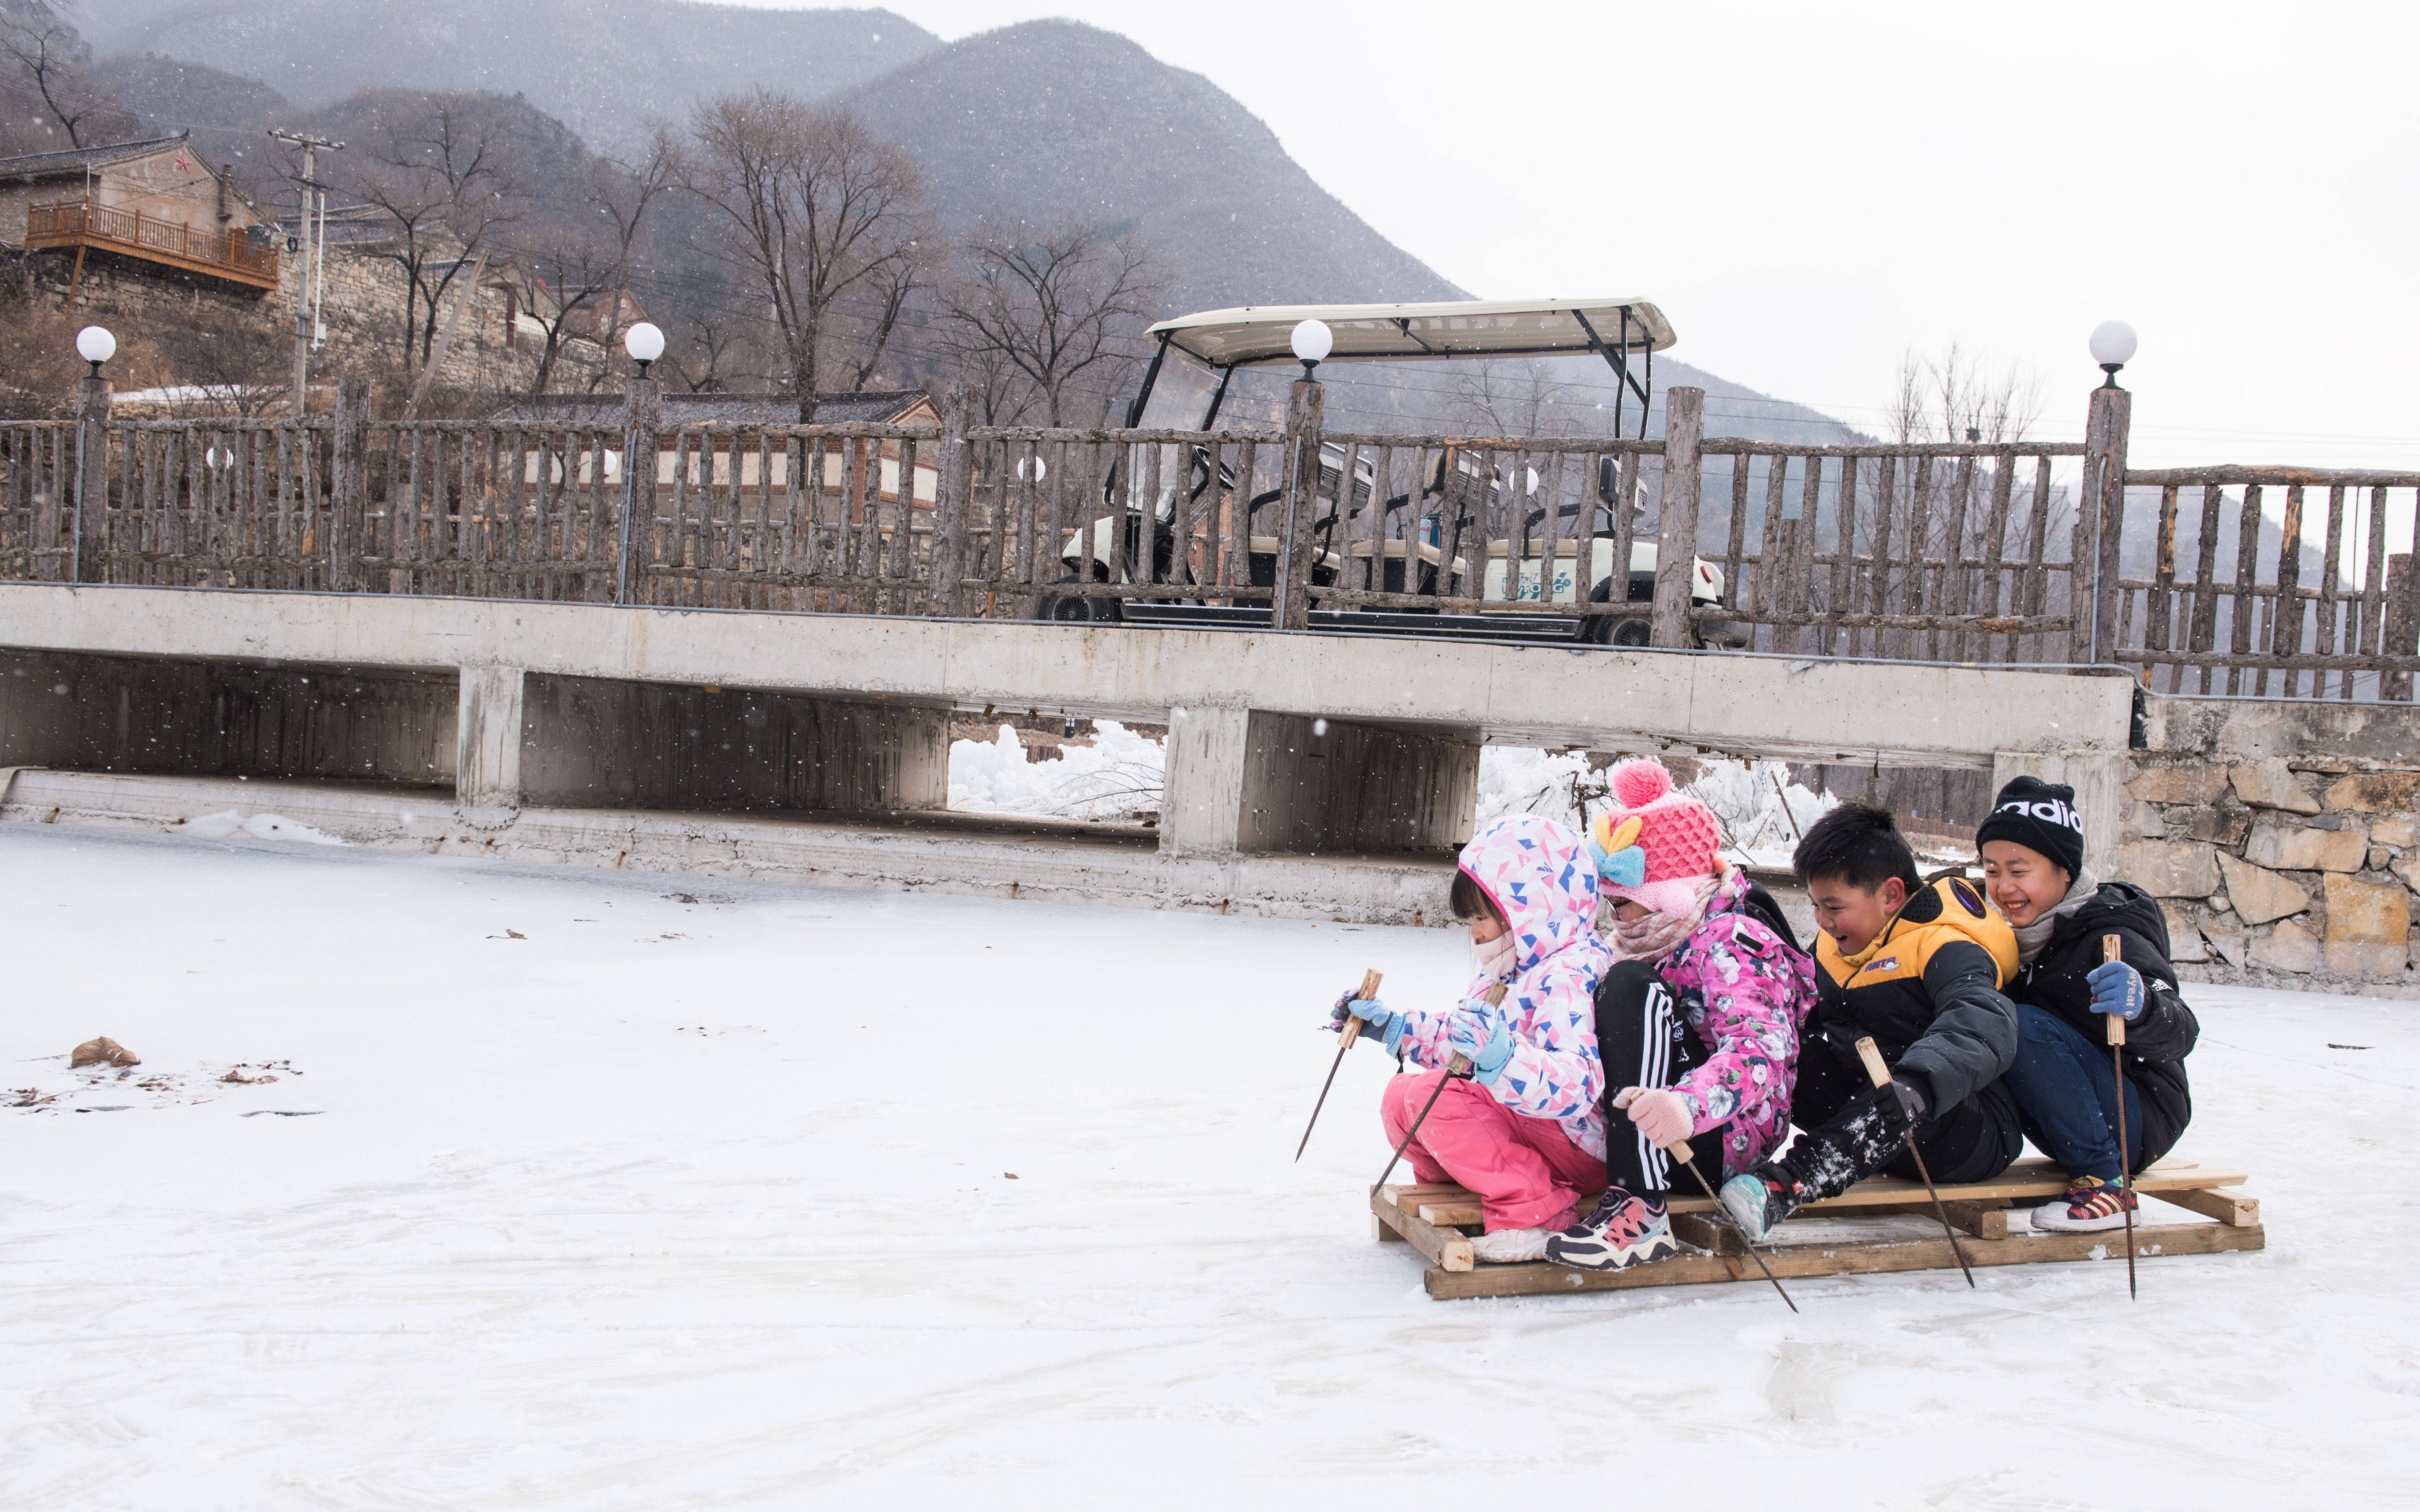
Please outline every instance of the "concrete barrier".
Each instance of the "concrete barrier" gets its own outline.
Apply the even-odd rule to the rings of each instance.
[[[190,804],[160,784],[209,778],[333,779],[326,764],[267,764],[209,733],[210,701],[236,685],[251,689],[258,722],[310,731],[329,750],[420,751],[417,782],[451,786],[450,823],[485,851],[668,866],[713,863],[920,887],[954,866],[983,890],[1032,884],[1056,895],[1409,920],[1433,917],[1446,858],[1471,825],[1480,744],[1704,751],[1841,763],[2056,770],[2075,779],[2122,784],[2133,690],[2125,676],[1628,649],[1452,642],[1298,632],[1234,632],[237,591],[0,584],[0,764],[75,769],[22,778],[7,816],[106,818],[115,805],[150,824]],[[1165,722],[1171,732],[1159,833],[1090,846],[1078,834],[1000,833],[946,813],[946,715],[954,708]],[[405,824],[382,796],[327,809],[348,838],[444,848],[425,796]],[[408,762],[372,761],[364,780],[408,786]]]

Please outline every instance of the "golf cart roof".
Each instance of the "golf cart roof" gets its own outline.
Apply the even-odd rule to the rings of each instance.
[[[1674,331],[1655,304],[1640,299],[1590,299],[1448,301],[1442,302],[1244,307],[1199,313],[1157,323],[1148,332],[1218,369],[1292,360],[1291,332],[1303,319],[1322,320],[1333,331],[1334,347],[1326,361],[1384,361],[1660,350],[1675,344]]]

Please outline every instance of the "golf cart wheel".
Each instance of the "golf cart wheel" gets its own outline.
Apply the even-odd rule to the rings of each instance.
[[[1036,618],[1053,622],[1115,624],[1122,623],[1123,616],[1119,600],[1109,597],[1084,597],[1061,595],[1045,598],[1038,607]],[[1059,580],[1063,584],[1078,583],[1084,579],[1075,574],[1067,574]]]
[[[1606,617],[1590,621],[1589,638],[1597,644],[1626,647],[1644,648],[1651,644],[1651,621],[1638,617]]]

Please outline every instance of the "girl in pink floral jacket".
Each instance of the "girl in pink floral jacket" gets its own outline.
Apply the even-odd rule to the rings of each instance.
[[[1382,1099],[1381,1115],[1391,1144],[1414,1134],[1404,1153],[1419,1181],[1455,1181],[1481,1197],[1486,1231],[1473,1242],[1478,1258],[1495,1262],[1537,1260],[1552,1233],[1570,1225],[1602,1182],[1606,1166],[1605,1084],[1595,1044],[1596,990],[1608,957],[1594,926],[1599,904],[1597,867],[1582,838],[1543,817],[1520,813],[1494,821],[1463,849],[1450,897],[1453,913],[1469,926],[1479,970],[1453,1009],[1399,1011],[1346,994],[1332,1012],[1332,1027],[1354,1016],[1413,1069],[1392,1079]],[[1500,1006],[1485,999],[1497,983],[1507,988]],[[1456,1054],[1468,1069],[1448,1074]]]
[[[1787,1137],[1802,1026],[1816,998],[1813,963],[1788,936],[1777,911],[1743,872],[1719,859],[1720,824],[1701,802],[1675,791],[1661,763],[1641,759],[1619,764],[1609,776],[1617,806],[1592,823],[1590,845],[1610,911],[1611,965],[1596,996],[1597,1036],[1612,1108],[1626,1116],[1607,1135],[1607,1188],[1590,1215],[1547,1242],[1546,1257],[1583,1269],[1619,1269],[1675,1251],[1662,1198],[1672,1185],[1696,1186],[1666,1151],[1685,1139],[1710,1186],[1759,1162]]]

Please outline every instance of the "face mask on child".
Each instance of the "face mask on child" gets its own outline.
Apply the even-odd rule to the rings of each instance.
[[[1509,979],[1513,973],[1517,958],[1513,936],[1509,930],[1491,940],[1474,946],[1479,970],[1492,979],[1500,980]]]

